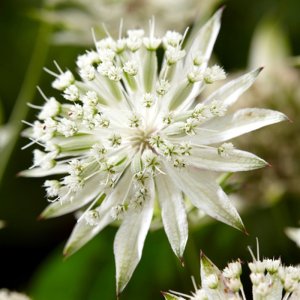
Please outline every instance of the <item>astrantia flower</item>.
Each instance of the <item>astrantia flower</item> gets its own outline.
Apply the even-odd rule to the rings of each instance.
[[[299,299],[300,285],[300,268],[292,266],[282,266],[280,259],[261,259],[253,257],[253,262],[247,263],[250,270],[250,278],[252,285],[252,297],[246,297],[241,279],[242,269],[240,261],[230,262],[223,271],[218,269],[203,253],[201,256],[201,279],[202,285],[199,289],[194,282],[195,291],[192,295],[188,295],[172,291],[167,293],[163,293],[166,300],[213,300],[217,299],[228,300],[244,300],[248,299],[259,300],[294,300]]]
[[[207,66],[220,26],[220,10],[203,27],[188,48],[182,47],[185,37],[177,32],[169,31],[161,38],[155,36],[154,22],[151,22],[150,33],[146,37],[143,30],[129,30],[126,38],[115,40],[110,37],[96,42],[96,50],[87,52],[78,57],[77,63],[81,80],[77,80],[69,70],[63,72],[60,67],[52,86],[61,91],[63,100],[45,97],[46,103],[40,110],[38,118],[25,133],[32,142],[41,146],[41,150],[34,150],[34,164],[22,175],[37,177],[63,174],[63,178],[47,179],[44,184],[50,204],[42,214],[44,218],[54,217],[79,210],[83,211],[64,250],[66,255],[72,254],[91,239],[110,223],[117,221],[121,224],[116,236],[114,246],[117,277],[117,292],[123,291],[140,259],[144,243],[153,215],[161,214],[164,227],[172,248],[178,258],[183,255],[188,235],[188,228],[185,203],[190,202],[210,216],[243,231],[243,224],[235,208],[216,181],[214,172],[231,172],[251,170],[265,166],[265,161],[250,153],[235,149],[228,140],[261,127],[284,120],[285,116],[278,112],[265,109],[242,109],[236,112],[227,112],[229,108],[245,90],[251,86],[260,71],[256,70],[228,83],[198,105],[194,100],[207,85],[226,77],[224,70],[218,66]],[[160,46],[165,50],[161,68],[156,51]]]

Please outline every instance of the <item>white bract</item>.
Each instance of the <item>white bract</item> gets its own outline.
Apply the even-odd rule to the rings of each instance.
[[[83,211],[65,248],[65,255],[72,254],[89,241],[107,225],[117,220],[121,225],[114,242],[117,278],[117,293],[121,292],[128,282],[141,257],[143,246],[153,215],[161,214],[162,221],[172,249],[180,259],[183,254],[188,236],[188,228],[185,204],[187,200],[211,217],[244,231],[244,227],[237,211],[216,181],[215,172],[231,172],[252,170],[265,166],[266,162],[253,154],[236,149],[228,140],[254,130],[287,119],[282,113],[265,109],[248,108],[228,113],[228,109],[255,80],[261,69],[254,70],[226,84],[198,105],[196,99],[206,86],[225,77],[223,69],[217,66],[208,67],[208,63],[220,26],[221,11],[218,11],[199,31],[196,37],[189,47],[183,48],[184,35],[168,31],[161,39],[155,36],[154,21],[150,22],[150,34],[146,38],[143,30],[130,30],[127,37],[115,40],[110,37],[96,42],[97,49],[80,56],[77,61],[81,80],[77,80],[69,71],[64,72],[58,67],[60,73],[55,75],[53,86],[62,92],[63,102],[47,97],[45,106],[38,115],[39,120],[34,122],[25,132],[33,144],[38,144],[43,150],[36,150],[33,166],[21,174],[36,177],[63,174],[61,180],[46,180],[45,185],[48,199],[51,203],[41,215],[46,219],[79,210]],[[160,68],[156,49],[161,46],[166,51]],[[200,52],[203,58],[202,63],[194,64],[194,56]]]
[[[201,279],[202,285],[199,289],[193,281],[195,290],[192,295],[188,295],[173,291],[169,292],[163,294],[166,300],[227,300],[244,300],[248,299],[259,300],[294,300],[299,299],[300,285],[300,267],[288,266],[282,266],[280,259],[266,259],[260,260],[259,257],[255,258],[251,252],[254,261],[248,264],[250,271],[250,278],[252,285],[252,297],[246,297],[241,280],[242,269],[240,261],[233,262],[229,263],[223,271],[219,270],[205,255],[201,254]]]

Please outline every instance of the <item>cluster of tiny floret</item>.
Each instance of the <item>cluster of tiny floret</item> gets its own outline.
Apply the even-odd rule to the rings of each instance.
[[[252,287],[253,299],[269,299],[268,296],[273,295],[273,289],[278,290],[278,286],[282,290],[280,299],[274,298],[274,300],[289,299],[295,291],[300,289],[300,267],[282,265],[280,259],[265,259],[261,260],[255,260],[247,264],[250,270],[250,279],[252,283]],[[242,268],[241,262],[239,261],[230,262],[219,274],[213,272],[202,279],[202,288],[196,289],[192,296],[174,292],[174,295],[179,296],[175,299],[182,300],[188,299],[193,300],[214,300],[208,295],[212,294],[208,290],[215,290],[224,289],[227,300],[246,300],[246,298],[241,280]]]

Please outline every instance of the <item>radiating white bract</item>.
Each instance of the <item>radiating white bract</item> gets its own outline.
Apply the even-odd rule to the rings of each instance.
[[[162,37],[155,37],[154,21],[151,22],[149,36],[142,30],[129,30],[126,37],[115,40],[110,37],[95,42],[96,51],[88,51],[76,59],[81,80],[77,80],[69,70],[63,72],[60,67],[52,86],[62,92],[63,101],[43,95],[46,100],[38,115],[38,119],[24,133],[31,140],[30,144],[38,144],[42,150],[34,149],[34,161],[29,170],[23,171],[21,175],[37,177],[63,174],[61,179],[47,179],[44,184],[50,204],[41,215],[46,219],[81,210],[82,214],[79,218],[65,249],[66,256],[72,254],[91,239],[110,223],[117,221],[122,223],[115,239],[114,251],[116,260],[117,286],[118,293],[124,289],[141,257],[143,246],[153,215],[158,213],[160,207],[162,220],[168,239],[175,254],[181,259],[187,241],[188,229],[185,203],[186,199],[210,216],[243,231],[243,225],[238,213],[225,193],[215,180],[215,172],[231,172],[251,170],[265,166],[266,162],[253,154],[235,149],[228,140],[251,131],[287,119],[282,113],[265,109],[244,109],[226,114],[228,109],[255,80],[261,69],[254,70],[228,83],[200,104],[195,100],[206,86],[226,77],[224,70],[218,66],[207,66],[220,26],[221,9],[200,29],[195,39],[184,48],[185,36],[170,30]],[[158,48],[164,49],[163,60],[159,61]]]

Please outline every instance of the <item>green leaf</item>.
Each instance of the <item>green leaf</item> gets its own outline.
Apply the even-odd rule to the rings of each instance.
[[[78,254],[73,256],[66,260],[63,259],[61,246],[55,250],[53,254],[45,261],[33,278],[30,295],[35,299],[51,300],[55,299],[74,300],[91,300],[96,298],[90,298],[90,291],[96,283],[97,279],[101,278],[103,288],[104,299],[115,300],[114,272],[113,261],[113,257],[111,249],[111,242],[107,241],[108,236],[104,234],[101,238],[95,239],[85,247]],[[103,299],[101,294],[98,297]]]

